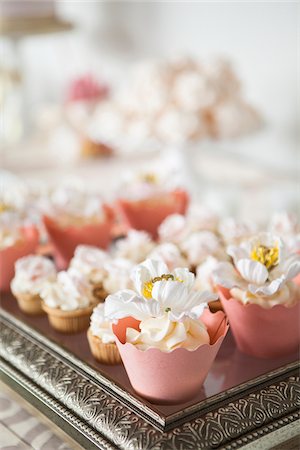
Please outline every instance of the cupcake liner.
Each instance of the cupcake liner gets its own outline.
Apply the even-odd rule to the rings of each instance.
[[[90,317],[96,304],[94,303],[86,308],[78,309],[70,311],[64,311],[59,308],[49,308],[43,301],[42,306],[43,310],[47,313],[49,322],[52,327],[56,330],[63,333],[71,334],[87,330],[90,324]]]
[[[31,315],[40,315],[45,314],[45,313],[42,307],[42,301],[39,295],[38,294],[20,293],[16,293],[14,294],[17,300],[19,308],[25,313]]]
[[[117,207],[122,219],[128,228],[133,228],[139,230],[144,230],[150,233],[155,239],[157,236],[157,230],[159,226],[167,216],[177,213],[180,214],[185,214],[189,201],[189,197],[187,192],[183,190],[175,190],[160,197],[149,198],[141,200],[133,200],[119,199],[117,202]]]
[[[224,310],[227,314],[236,343],[240,351],[252,356],[260,358],[276,358],[296,351],[299,346],[300,340],[300,334],[299,330],[300,320],[300,302],[290,308],[282,305],[277,305],[267,309],[255,304],[250,304],[244,305],[239,301],[231,297],[229,291],[223,290],[219,293]]]
[[[98,361],[104,364],[111,365],[116,365],[122,362],[118,349],[115,343],[110,343],[104,344],[100,338],[92,334],[89,327],[87,334],[89,344],[91,352],[94,358]]]
[[[135,391],[152,402],[164,404],[181,403],[189,400],[198,394],[227,332],[228,328],[227,321],[223,312],[219,312],[214,314],[206,310],[201,318],[206,325],[211,339],[211,343],[202,345],[193,352],[183,348],[178,348],[168,353],[152,348],[145,351],[140,350],[130,343],[126,343],[126,331],[127,327],[132,327],[139,330],[139,322],[132,318],[126,318],[121,320],[115,325],[113,325],[113,331],[116,337],[116,342],[123,362],[130,381]]]
[[[34,226],[23,227],[21,231],[22,233],[22,241],[18,242],[14,245],[6,248],[0,251],[0,291],[10,291],[10,283],[14,276],[15,270],[15,262],[22,257],[23,257],[35,252],[39,242],[39,234],[37,228]]]
[[[111,239],[111,232],[113,224],[114,216],[112,209],[109,206],[105,205],[106,219],[103,221],[98,223],[88,224],[81,226],[75,226],[61,227],[59,223],[55,221],[55,219],[46,215],[42,218],[47,231],[48,236],[52,244],[54,251],[54,255],[57,267],[61,270],[67,268],[77,246],[81,244],[96,246],[105,249],[109,246]]]
[[[298,284],[296,285],[300,286],[300,272],[293,280],[295,284]]]

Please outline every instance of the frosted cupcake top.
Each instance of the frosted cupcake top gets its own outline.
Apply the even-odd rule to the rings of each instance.
[[[75,251],[74,256],[70,262],[70,267],[74,268],[81,272],[86,276],[89,281],[93,283],[97,283],[102,282],[106,275],[106,271],[105,266],[110,260],[110,255],[106,252],[98,248],[93,246],[83,245],[79,245]]]
[[[141,322],[140,325],[140,331],[131,328],[127,328],[126,333],[126,341],[134,345],[141,350],[146,350],[150,348],[156,348],[164,352],[169,352],[177,348],[185,348],[189,350],[195,350],[201,345],[210,343],[210,338],[204,323],[199,320],[194,320],[188,317],[180,322],[173,322],[165,315],[158,318],[150,318]]]
[[[186,256],[188,262],[190,266],[196,266],[200,264],[205,261],[208,256],[214,256],[220,259],[224,259],[224,249],[222,243],[218,237],[213,233],[209,231],[201,231],[193,233],[189,236],[180,245],[181,249]]]
[[[79,226],[81,225],[100,222],[104,220],[105,215],[101,198],[98,194],[86,192],[87,191],[76,188],[63,186],[65,187],[59,187],[50,194],[48,200],[44,201],[42,207],[45,213],[60,223],[61,226]]]
[[[104,304],[100,303],[95,307],[91,316],[90,329],[92,335],[98,337],[104,344],[113,343],[115,342],[115,337],[112,330],[112,326],[110,322],[105,319],[104,312]]]
[[[53,282],[47,282],[41,290],[40,295],[47,306],[51,308],[59,308],[64,311],[68,311],[86,308],[93,303],[93,299],[91,291],[91,287],[85,276],[80,272],[74,268],[71,268],[66,271],[62,271],[57,274],[57,279]]]
[[[24,238],[21,230],[22,222],[17,214],[3,212],[2,215],[0,212],[0,250],[10,247],[18,243],[18,242],[22,242],[23,238]]]
[[[280,236],[289,250],[291,252],[300,253],[300,226],[297,219],[296,215],[290,214],[285,211],[280,211],[273,214],[270,221],[269,226],[270,231]]]
[[[230,244],[237,245],[241,242],[249,238],[257,232],[257,225],[253,221],[247,220],[238,220],[232,217],[226,217],[220,221],[219,225],[218,230],[225,244],[230,245]]]
[[[161,196],[175,189],[180,185],[178,172],[170,169],[160,169],[156,167],[144,169],[146,168],[136,171],[125,174],[119,189],[119,197],[135,200],[139,200]]]
[[[124,258],[129,260],[135,263],[139,263],[143,261],[147,257],[154,247],[155,245],[150,236],[146,231],[129,230],[127,236],[124,238],[120,239],[116,242],[115,247],[112,252],[114,257],[119,258]]]
[[[171,351],[175,348],[182,347],[193,350],[202,344],[210,342],[205,326],[199,319],[208,301],[217,299],[217,295],[206,292],[195,292],[194,287],[194,275],[184,268],[177,268],[171,272],[163,262],[149,259],[133,269],[132,278],[135,290],[121,290],[107,297],[105,304],[105,317],[112,321],[127,317],[132,317],[140,321],[140,331],[129,329],[127,335],[128,341],[144,350],[151,347],[158,348],[163,351]]]
[[[294,292],[299,288],[295,288],[292,279],[295,278],[300,271],[300,255],[289,253],[285,247],[282,241],[278,236],[267,233],[260,233],[249,240],[244,241],[238,246],[230,246],[226,249],[228,254],[232,259],[232,263],[227,262],[219,263],[214,273],[215,282],[231,290],[232,295],[237,297],[242,303],[255,303],[265,308],[270,308],[275,305],[280,304],[287,306],[291,306],[300,300],[300,295]]]
[[[155,247],[155,249],[147,256],[151,259],[163,261],[167,266],[170,271],[173,271],[177,267],[183,267],[188,265],[186,258],[182,255],[180,250],[175,244],[171,243],[163,243]]]
[[[103,281],[103,286],[105,290],[108,294],[112,294],[122,289],[132,288],[132,282],[130,278],[130,275],[134,265],[132,262],[127,259],[123,258],[117,258],[112,260],[105,265],[106,275]]]
[[[15,265],[15,275],[11,283],[12,292],[17,295],[19,293],[27,293],[35,295],[40,293],[46,282],[53,282],[56,277],[56,270],[52,261],[47,258],[37,255],[29,255],[18,260]]]

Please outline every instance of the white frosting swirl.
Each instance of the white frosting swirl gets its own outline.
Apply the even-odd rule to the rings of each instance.
[[[126,340],[141,350],[146,350],[150,348],[156,348],[164,352],[170,352],[177,348],[185,348],[191,351],[196,350],[200,345],[209,344],[210,340],[206,327],[202,321],[189,318],[185,318],[183,321],[173,322],[169,320],[168,315],[156,318],[150,318],[140,322],[140,331],[130,328],[127,329],[126,336]]]
[[[107,274],[103,281],[103,286],[105,290],[108,294],[113,294],[120,290],[124,289],[128,289],[132,288],[132,282],[130,276],[133,266],[134,266],[132,262],[127,259],[123,258],[116,258],[110,262],[105,265],[105,267]]]
[[[209,256],[216,256],[220,257],[224,255],[224,249],[221,242],[217,236],[213,233],[209,231],[202,231],[200,232],[192,233],[185,241],[181,243],[181,248],[184,253],[187,257],[187,259],[190,265],[196,266],[201,263]]]
[[[70,267],[72,267],[83,273],[87,277],[90,282],[94,283],[98,283],[102,282],[107,273],[104,265],[110,261],[110,255],[106,252],[96,247],[85,245],[81,245],[76,248],[73,258],[70,263]]]
[[[135,263],[139,263],[146,259],[149,254],[154,247],[154,243],[148,233],[144,231],[130,230],[127,235],[128,236],[123,239],[118,240],[115,245],[115,248],[113,252],[114,256],[118,258],[125,258]]]
[[[239,288],[232,288],[230,291],[232,297],[238,300],[244,304],[256,304],[266,309],[268,309],[276,305],[283,305],[287,307],[293,306],[299,301],[300,297],[300,287],[292,282],[288,282],[282,286],[280,290],[273,295],[269,296],[264,296],[254,295],[247,291],[243,290]]]
[[[5,211],[0,214],[0,250],[1,250],[14,245],[18,242],[23,241],[24,237],[21,230],[22,224],[23,224],[21,218],[17,212],[13,211]]]
[[[163,261],[167,266],[170,271],[172,271],[178,267],[185,267],[188,265],[186,260],[181,253],[179,249],[175,244],[171,243],[163,243],[159,245],[148,255],[151,259]]]
[[[186,237],[188,232],[187,223],[186,217],[182,215],[178,214],[172,214],[167,217],[161,224],[158,229],[159,238],[161,242],[170,242],[178,244]]]
[[[213,272],[217,267],[219,263],[218,259],[212,256],[208,256],[208,257],[204,262],[197,266],[196,271],[195,285],[195,289],[201,291],[205,291],[216,292],[216,288],[213,279]]]
[[[115,342],[115,337],[112,330],[112,325],[110,321],[105,320],[104,311],[104,303],[100,303],[95,307],[91,316],[90,329],[92,335],[98,337],[104,344],[113,343]]]
[[[71,268],[66,271],[62,271],[58,273],[56,281],[46,283],[40,293],[41,297],[47,306],[51,308],[59,308],[64,311],[76,310],[88,307],[93,302],[93,298],[91,292],[91,287],[84,275],[74,268]]]
[[[29,255],[18,260],[15,265],[15,275],[11,283],[12,292],[16,295],[19,293],[39,294],[46,282],[51,282],[55,280],[56,276],[56,270],[52,261],[47,258],[37,255]]]
[[[253,235],[257,232],[257,225],[253,221],[247,220],[237,220],[232,217],[228,217],[221,220],[219,224],[219,228],[218,230],[226,244],[238,244],[242,241],[245,240]]]

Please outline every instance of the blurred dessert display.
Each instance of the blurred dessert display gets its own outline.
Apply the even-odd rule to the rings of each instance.
[[[100,105],[92,120],[97,121],[99,127],[102,131],[103,138],[116,143],[120,150],[143,145],[148,141],[157,141],[165,145],[180,145],[198,141],[208,138],[218,139],[233,138],[253,132],[261,126],[262,122],[260,114],[244,98],[240,82],[229,61],[219,59],[212,62],[207,62],[188,57],[175,60],[143,61],[133,66],[129,76],[114,92],[110,100]]]

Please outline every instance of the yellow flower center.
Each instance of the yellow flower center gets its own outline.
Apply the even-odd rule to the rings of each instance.
[[[158,182],[157,177],[154,173],[146,173],[142,175],[142,180],[147,183],[152,184],[156,184]]]
[[[12,210],[13,209],[11,205],[8,204],[3,202],[4,203],[0,202],[0,213],[1,213]]]
[[[175,278],[174,275],[170,274],[163,274],[160,276],[158,276],[154,278],[147,282],[145,282],[143,288],[142,293],[145,298],[150,299],[152,298],[152,293],[153,287],[156,282],[164,280],[167,281],[171,280],[172,281],[177,281],[181,282],[183,281],[178,278]]]
[[[263,264],[267,269],[271,269],[279,263],[279,250],[278,245],[274,247],[270,247],[270,248],[263,245],[257,245],[252,249],[251,254],[251,259],[259,262]]]

